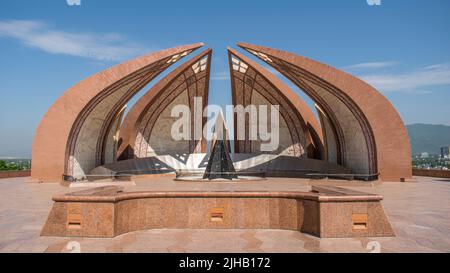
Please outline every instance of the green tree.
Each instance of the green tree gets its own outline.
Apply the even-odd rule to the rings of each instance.
[[[0,160],[0,170],[6,170],[7,166],[6,162],[4,160]]]
[[[10,163],[9,163],[3,160],[0,160],[0,171],[18,170],[22,169],[21,168],[18,164],[12,163],[14,164]]]

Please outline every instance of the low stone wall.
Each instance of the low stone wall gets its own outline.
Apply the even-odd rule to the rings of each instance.
[[[312,192],[146,192],[123,192],[122,188],[113,186],[93,189],[53,197],[54,204],[41,234],[47,236],[80,237],[102,237],[109,238],[133,231],[155,229],[270,229],[295,230],[323,238],[386,237],[395,235],[381,205],[382,196],[333,187],[313,187]]]
[[[31,176],[31,170],[25,170],[21,171],[0,171],[0,179],[5,178],[25,177],[27,177]]]
[[[450,178],[450,171],[448,170],[431,170],[417,169],[413,169],[413,175],[416,176],[436,177],[443,178]]]

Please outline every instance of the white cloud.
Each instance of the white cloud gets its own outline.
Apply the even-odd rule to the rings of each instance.
[[[351,70],[370,69],[377,69],[394,66],[395,64],[396,66],[397,62],[368,62],[366,63],[361,63],[348,66],[347,66],[342,69],[347,70]]]
[[[434,86],[441,86],[450,85],[450,65],[445,63],[441,64],[436,64],[412,71],[404,73],[392,74],[371,74],[361,75],[360,78],[372,85],[379,90],[384,92],[401,91],[416,92],[424,88]]]
[[[8,20],[6,21],[0,21],[0,37],[6,37],[15,39],[28,46],[33,48],[37,48],[51,54],[63,54],[100,60],[120,60],[132,57],[147,51],[145,48],[137,44],[129,42],[119,34],[115,33],[74,33],[61,31],[52,29],[46,24],[39,21],[15,20]]]

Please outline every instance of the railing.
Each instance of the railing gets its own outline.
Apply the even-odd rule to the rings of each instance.
[[[122,181],[129,181],[131,177],[131,175],[124,175],[114,174],[108,175],[104,174],[106,175],[87,175],[81,178],[75,178],[72,176],[67,175],[63,175],[63,180],[69,182],[95,182],[99,180],[103,180]]]
[[[266,178],[266,172],[264,171],[237,171],[235,172],[208,172],[208,174],[229,174],[229,175],[233,174],[237,174],[238,176],[245,177],[251,177],[249,176],[257,177]],[[176,170],[175,172],[177,178],[181,177],[190,176],[199,176],[203,177],[205,173],[205,171],[199,170]]]
[[[368,181],[366,182],[378,180],[379,174],[330,174],[311,173],[306,175],[311,179],[319,180],[324,179],[347,180],[346,181],[358,180],[361,181]]]
[[[140,175],[164,174],[174,173],[174,171],[172,170],[129,170],[125,171],[114,172],[110,174],[88,175],[83,176],[85,177],[80,178],[76,178],[72,176],[68,175],[63,175],[63,180],[69,182],[95,182],[101,180],[124,181],[130,181],[133,176]]]
[[[418,176],[432,177],[443,178],[450,178],[450,170],[436,170],[418,169],[413,169],[413,175]]]
[[[176,178],[190,176],[203,176],[205,172],[204,170],[143,170],[133,170],[129,171],[122,171],[110,174],[92,175],[87,175],[82,178],[76,178],[67,175],[63,175],[63,180],[70,182],[94,182],[108,179],[114,181],[130,181],[133,176],[140,175],[147,175],[166,174],[175,173]],[[327,179],[343,180],[350,181],[354,180],[365,181],[373,181],[378,180],[379,174],[340,174],[318,173],[309,173],[305,170],[285,170],[279,171],[289,175],[306,177],[306,178],[318,180]],[[265,178],[272,173],[271,171],[261,170],[257,170],[255,171],[236,171],[236,175],[243,177],[258,177]],[[222,174],[233,174],[225,172]]]

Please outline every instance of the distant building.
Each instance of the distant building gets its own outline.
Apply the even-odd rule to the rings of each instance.
[[[425,152],[424,152],[422,153],[421,154],[421,158],[424,159],[429,158],[429,153]]]
[[[442,159],[447,158],[449,158],[450,155],[449,154],[450,147],[448,146],[446,147],[442,147],[441,150],[441,157]]]

